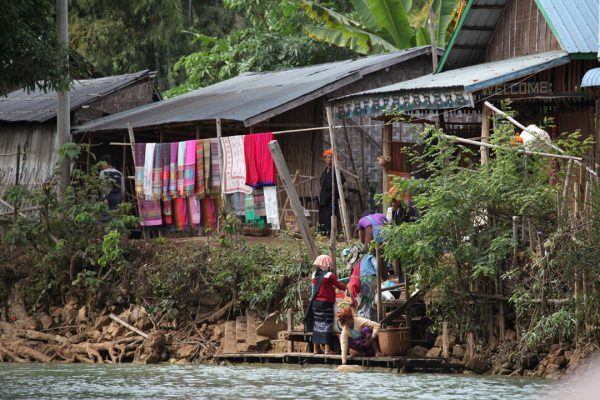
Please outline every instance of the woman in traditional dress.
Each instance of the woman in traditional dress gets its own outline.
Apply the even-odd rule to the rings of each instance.
[[[321,345],[325,346],[324,354],[333,354],[331,344],[334,340],[333,333],[335,295],[335,288],[342,290],[346,290],[346,286],[337,280],[336,275],[331,270],[333,264],[330,256],[326,255],[319,255],[314,262],[315,270],[311,277],[313,294],[312,311],[314,318],[314,324],[312,336],[312,342],[314,346],[314,353],[317,354],[321,353]]]
[[[343,327],[340,336],[340,340],[342,361],[342,365],[346,365],[348,349],[352,357],[361,357],[380,356],[381,354],[377,338],[378,333],[380,328],[380,324],[364,318],[359,317],[354,315],[352,307],[344,307],[338,312],[337,317],[339,324]]]
[[[375,304],[377,282],[376,275],[377,261],[375,257],[368,253],[368,249],[366,245],[359,243],[351,247],[347,256],[348,262],[348,266],[351,272],[348,286],[348,290],[355,306],[357,315],[360,317],[372,320],[378,319]]]

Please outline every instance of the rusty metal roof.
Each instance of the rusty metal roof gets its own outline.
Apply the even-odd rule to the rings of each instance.
[[[243,122],[245,126],[250,126],[320,97],[361,79],[366,75],[431,52],[430,45],[386,54],[279,71],[246,73],[234,78],[169,99],[139,107],[84,124],[76,129],[75,133],[118,130],[126,129],[128,122],[134,128],[148,127],[219,119]]]
[[[57,114],[57,93],[53,90],[46,92],[35,90],[29,93],[24,90],[17,90],[10,93],[5,97],[0,97],[0,121],[11,122],[28,122],[43,123],[55,118]],[[92,79],[74,81],[73,85],[69,92],[71,112],[100,98],[146,78],[150,75],[148,69],[135,73]]]

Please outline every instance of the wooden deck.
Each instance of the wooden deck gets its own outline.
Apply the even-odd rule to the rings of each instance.
[[[350,365],[360,365],[364,367],[374,367],[385,368],[399,372],[425,372],[448,373],[457,373],[462,372],[464,368],[464,364],[452,364],[441,358],[419,358],[404,356],[396,356],[394,357],[348,357],[347,362]],[[212,356],[217,361],[227,361],[233,363],[262,363],[266,364],[325,365],[341,365],[341,355],[329,355],[306,353],[222,353]]]

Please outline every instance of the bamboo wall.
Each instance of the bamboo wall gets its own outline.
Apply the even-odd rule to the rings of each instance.
[[[497,25],[487,48],[486,62],[502,60],[514,57],[540,53],[555,50],[562,49],[536,4],[534,0],[511,0],[507,5]]]

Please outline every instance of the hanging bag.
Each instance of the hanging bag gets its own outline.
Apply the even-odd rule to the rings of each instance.
[[[314,320],[313,303],[321,285],[323,279],[326,273],[323,273],[317,280],[317,284],[308,307],[305,314],[303,321],[304,325],[304,333],[312,332],[314,327]]]

